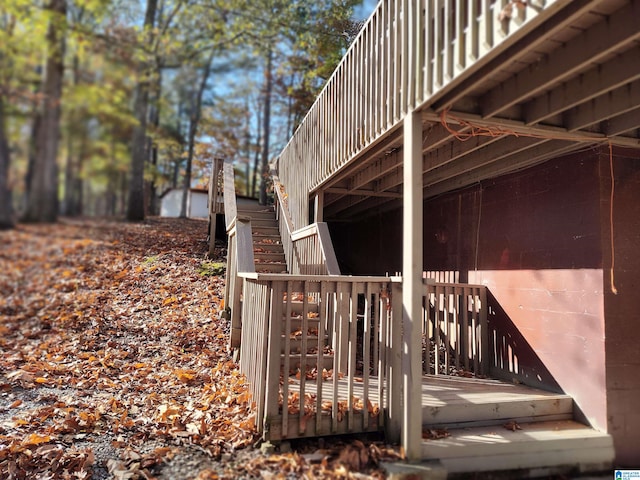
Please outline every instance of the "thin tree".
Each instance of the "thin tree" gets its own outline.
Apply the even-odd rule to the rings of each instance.
[[[262,134],[263,141],[262,148],[261,171],[259,197],[259,203],[266,206],[267,200],[267,180],[269,176],[269,149],[271,109],[272,81],[272,66],[273,52],[271,48],[268,48],[266,55],[264,102],[263,131]]]
[[[0,91],[0,230],[13,228],[15,224],[14,214],[13,214],[11,190],[9,186],[9,177],[10,155],[8,140],[6,134],[6,120],[4,100]]]
[[[43,100],[41,104],[41,120],[38,125],[35,137],[35,147],[34,162],[26,211],[24,217],[25,221],[40,222],[56,222],[58,213],[58,177],[57,158],[60,130],[61,103],[64,71],[64,55],[67,5],[66,0],[51,0],[44,8],[50,12],[51,16],[46,38],[47,50],[47,57],[42,85]]]
[[[211,65],[213,61],[214,55],[212,51],[204,66],[199,86],[192,104],[189,119],[188,144],[188,152],[183,187],[183,191],[180,214],[181,219],[187,217],[187,202],[191,183],[191,179],[193,160],[195,141],[196,134],[201,117],[202,105],[202,99],[211,70]]]
[[[137,123],[134,128],[132,137],[130,175],[127,212],[126,217],[128,221],[140,221],[145,219],[144,192],[144,169],[147,158],[147,122],[150,84],[151,69],[147,61],[143,61],[138,72],[138,81],[134,95],[134,112],[136,116]],[[153,42],[152,30],[154,26],[158,0],[147,0],[144,24],[144,29],[147,47]]]

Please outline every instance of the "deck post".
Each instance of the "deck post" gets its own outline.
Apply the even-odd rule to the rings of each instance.
[[[421,320],[423,253],[423,196],[422,173],[422,123],[420,114],[411,110],[404,119],[403,132],[403,284],[402,292],[403,314],[402,370],[403,384],[403,419],[401,442],[408,460],[412,461],[419,460],[421,456],[421,435],[422,417],[421,394],[422,381],[421,354]]]

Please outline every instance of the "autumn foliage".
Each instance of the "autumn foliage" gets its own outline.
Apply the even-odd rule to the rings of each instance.
[[[350,469],[375,469],[385,452],[375,445],[351,444],[351,457],[340,460],[344,448],[326,450],[317,460],[294,453],[263,456],[252,446],[256,443],[255,420],[245,379],[227,351],[229,323],[218,315],[223,308],[224,276],[202,275],[202,265],[206,262],[205,221],[153,218],[144,223],[132,224],[95,220],[66,220],[56,225],[19,225],[16,230],[0,233],[0,478],[117,478],[227,478],[260,476],[267,471],[323,477],[348,477]],[[219,261],[224,262],[224,249],[218,247]]]

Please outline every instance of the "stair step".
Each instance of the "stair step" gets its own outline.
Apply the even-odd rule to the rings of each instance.
[[[254,256],[259,253],[275,253],[284,254],[283,247],[281,243],[260,243],[255,241],[255,238],[253,243],[254,249]]]
[[[265,228],[265,227],[269,228],[278,229],[278,224],[276,219],[272,218],[262,218],[260,217],[256,218],[252,217],[251,220],[252,230],[254,231],[260,228]]]
[[[268,206],[256,204],[251,204],[237,205],[237,210],[238,214],[242,213],[253,214],[266,214],[275,215],[275,210],[273,206]]]
[[[303,322],[301,317],[292,317],[290,320],[290,326],[293,331],[302,329],[302,324]],[[318,328],[320,318],[307,318],[307,328]],[[282,320],[283,330],[285,327],[285,323],[286,319],[284,316]],[[328,331],[327,334],[331,334]]]
[[[302,346],[302,340],[301,337],[289,338],[289,346],[290,352],[294,352],[296,354],[300,353],[300,350]],[[313,349],[318,347],[318,335],[307,335],[307,350]],[[283,334],[281,340],[281,345],[284,353],[285,345],[285,340]],[[323,347],[327,345],[328,338],[325,336],[322,342]],[[312,353],[307,352],[308,354]]]
[[[287,269],[287,265],[283,263],[266,263],[255,261],[255,271],[258,273],[286,273]]]
[[[571,420],[523,423],[520,429],[512,430],[499,426],[450,429],[446,438],[422,440],[422,455],[424,460],[439,459],[449,473],[522,469],[574,465],[577,466],[600,465],[606,468],[613,460],[614,452],[611,436]]]
[[[273,237],[279,241],[280,241],[279,228],[276,226],[266,226],[254,225],[252,222],[252,230],[254,241],[257,237],[259,238],[267,236],[268,237]]]
[[[524,386],[491,380],[471,378],[451,377],[444,379],[437,377],[429,377],[423,392],[423,425],[433,428],[447,427],[452,428],[493,425],[500,425],[509,421],[524,422],[537,421],[568,420],[573,418],[573,399],[567,395],[543,391]]]
[[[283,252],[254,252],[254,258],[256,262],[262,262],[267,263],[271,262],[282,263],[286,263],[285,256]]]
[[[304,355],[298,354],[289,354],[289,369],[295,369],[300,368],[300,365],[304,362],[306,366],[317,366],[318,362],[318,358],[317,353],[312,354],[308,354]],[[332,355],[323,354],[321,358],[321,368],[328,370],[333,368],[334,356]],[[281,365],[284,366],[284,355],[281,355]]]

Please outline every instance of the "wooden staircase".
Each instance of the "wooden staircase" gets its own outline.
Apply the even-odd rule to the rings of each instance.
[[[298,371],[308,373],[311,368],[321,368],[329,370],[333,367],[333,352],[330,346],[329,332],[320,326],[320,316],[318,303],[308,295],[306,305],[303,301],[304,293],[298,292],[291,292],[291,301],[287,301],[288,292],[283,297],[283,310],[281,341],[282,353],[281,357],[283,373],[289,376],[297,375]],[[303,317],[305,309],[306,309],[306,322]]]
[[[558,473],[607,470],[611,466],[614,454],[612,439],[609,435],[574,420],[574,406],[571,396],[542,391],[519,385],[484,379],[452,377],[427,377],[423,390],[423,431],[422,458],[427,461],[438,461],[449,474],[519,470],[529,470],[555,468]]]
[[[247,205],[238,206],[238,216],[250,218],[253,238],[253,246],[255,265],[255,271],[259,273],[287,273],[287,268],[286,261],[274,208],[273,206],[263,206],[256,203]]]

